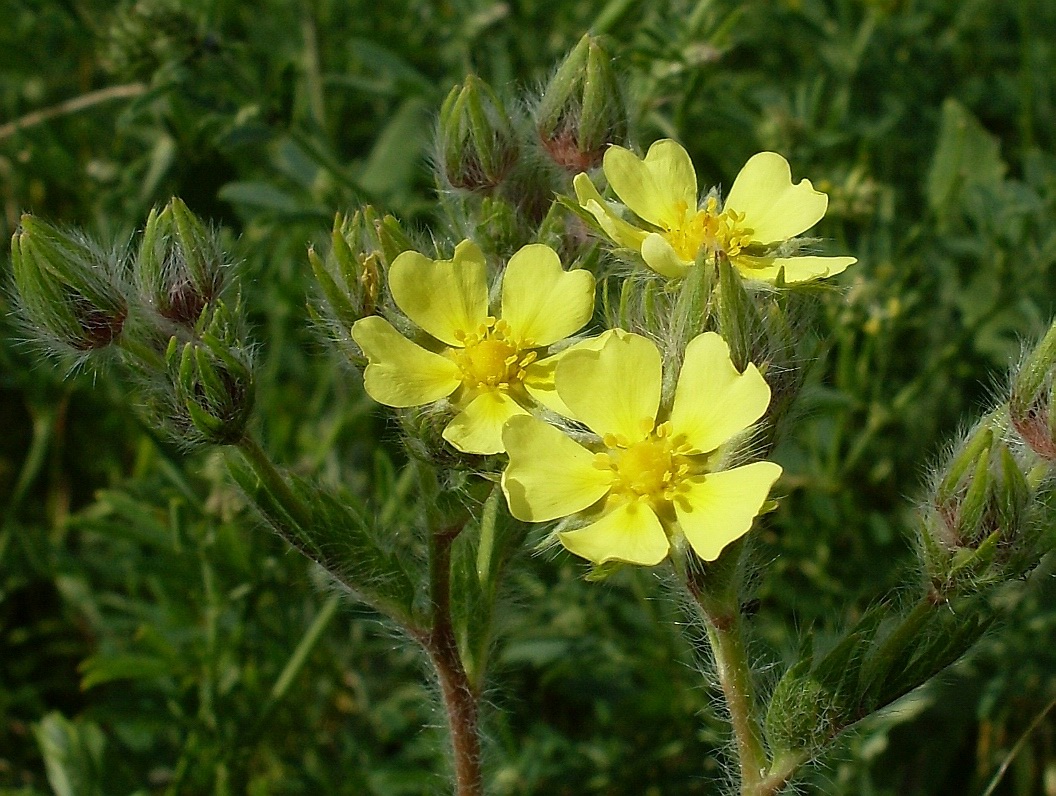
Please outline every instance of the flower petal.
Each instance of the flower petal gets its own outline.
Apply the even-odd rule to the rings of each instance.
[[[439,354],[427,351],[403,336],[386,320],[377,315],[358,320],[352,327],[352,336],[369,360],[364,376],[365,391],[377,402],[394,407],[409,407],[431,403],[449,395],[461,384],[458,367],[453,361]]]
[[[547,245],[533,244],[522,248],[510,258],[503,277],[501,317],[509,326],[512,337],[524,348],[548,346],[576,332],[588,322],[593,312],[595,283],[593,275],[584,269],[565,271],[556,252]]]
[[[770,402],[770,388],[754,364],[749,364],[743,374],[738,372],[732,363],[727,343],[717,333],[709,332],[695,337],[687,347],[673,402],[670,423],[673,436],[684,435],[694,450],[700,453],[710,452],[739,432],[747,428],[762,416]]]
[[[688,492],[675,499],[674,504],[679,524],[690,545],[701,558],[707,561],[715,560],[725,546],[747,533],[774,483],[781,474],[781,466],[771,462],[758,462],[744,466],[691,479]]]
[[[571,417],[584,423],[600,436],[613,435],[622,438],[621,444],[632,444],[643,439],[653,430],[660,399],[662,371],[661,357],[656,345],[644,337],[616,330],[599,351],[579,350],[567,352],[557,364],[555,379],[558,395],[571,412]]]
[[[531,416],[515,416],[506,423],[502,436],[510,461],[502,477],[502,485],[512,516],[524,521],[539,522],[567,516],[587,508],[602,498],[610,489],[613,474],[594,466],[594,455],[556,428]]]
[[[553,355],[532,363],[525,369],[525,377],[522,383],[527,393],[541,405],[565,417],[572,417],[571,411],[556,392],[554,376],[558,362],[572,351],[583,350],[599,351],[614,333],[610,330],[601,335],[583,340]]]
[[[583,208],[592,214],[605,232],[617,245],[638,251],[647,233],[624,220],[611,209],[610,203],[604,200],[586,173],[580,173],[574,179],[574,186],[578,201]]]
[[[497,390],[488,390],[475,397],[445,428],[441,436],[457,449],[467,453],[490,454],[499,453],[505,450],[502,439],[502,433],[505,422],[515,416],[528,414],[525,410],[506,394]]]
[[[629,501],[606,513],[597,521],[583,528],[558,534],[561,543],[571,552],[598,564],[613,560],[648,566],[652,566],[661,562],[669,552],[669,541],[658,518],[648,503],[640,501]]]
[[[803,233],[821,220],[827,208],[828,198],[826,194],[815,190],[808,179],[792,184],[790,166],[783,156],[773,152],[762,152],[749,159],[736,178],[726,198],[723,210],[731,210],[744,215],[743,225],[753,230],[752,239],[757,243],[768,244],[783,241]]]
[[[782,266],[785,270],[784,280],[787,284],[800,283],[836,275],[858,261],[853,257],[845,256],[829,257],[809,255],[777,258],[758,258],[734,257],[731,261],[745,278],[763,280],[770,282],[775,282]]]
[[[641,247],[641,255],[647,266],[658,273],[670,279],[679,278],[685,275],[692,263],[681,259],[667,240],[661,235],[657,233],[651,233],[644,240]]]
[[[681,145],[670,139],[661,139],[652,144],[643,160],[627,149],[617,146],[610,147],[604,155],[603,169],[610,186],[628,208],[645,221],[657,226],[672,228],[682,225],[686,213],[695,213],[697,209],[697,185],[695,172],[689,155]]]
[[[488,289],[485,262],[479,248],[468,239],[457,246],[453,260],[431,260],[417,252],[410,251],[400,254],[392,264],[388,275],[390,290],[397,305],[408,318],[433,337],[449,345],[459,347],[463,345],[461,336],[476,331],[488,316]]]

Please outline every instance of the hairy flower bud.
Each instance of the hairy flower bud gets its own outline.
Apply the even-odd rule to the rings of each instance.
[[[186,327],[194,327],[207,304],[214,301],[224,286],[226,271],[230,266],[215,233],[210,230],[177,198],[173,198],[161,211],[151,210],[144,231],[136,262],[135,274],[138,288],[144,299],[163,319]]]
[[[12,237],[12,255],[15,284],[24,321],[44,342],[62,350],[81,353],[106,347],[116,340],[122,332],[128,313],[128,304],[121,281],[122,256],[116,252],[107,252],[86,237],[76,232],[64,232],[28,214],[22,217],[20,229]]]
[[[609,56],[594,38],[588,35],[583,37],[559,67],[547,86],[536,112],[536,127],[541,141],[552,159],[573,175],[600,164],[606,146],[611,143],[621,143],[627,136],[627,113]]]
[[[944,590],[950,585],[959,582],[976,582],[1017,572],[1023,568],[1019,563],[1011,561],[1019,550],[1030,548],[1031,510],[1035,503],[1035,492],[1021,466],[1006,443],[996,434],[991,421],[987,421],[974,431],[954,454],[935,490],[933,505],[925,513],[922,526],[923,550],[932,581]]]
[[[443,177],[452,187],[469,190],[490,189],[500,183],[516,161],[519,149],[514,129],[502,102],[490,86],[478,77],[470,75],[463,85],[454,87],[441,107],[439,119],[439,159]]]
[[[175,402],[171,416],[166,419],[175,426],[176,437],[192,442],[203,441],[214,444],[234,444],[242,440],[254,403],[254,380],[248,354],[238,329],[240,312],[238,303],[231,310],[221,301],[207,309],[194,340],[181,345],[176,337],[171,337],[165,357],[169,377],[174,393],[169,399]]]
[[[341,338],[347,337],[350,328],[357,320],[375,313],[385,273],[392,260],[403,252],[412,249],[413,245],[393,216],[379,217],[373,207],[365,206],[350,216],[339,214],[335,217],[330,249],[323,258],[311,247],[308,252],[309,261],[323,297],[315,309],[316,315],[329,321]]]
[[[1052,325],[1043,339],[1022,364],[1014,380],[1009,408],[1010,419],[1014,428],[1035,453],[1049,462],[1056,462],[1056,415],[1053,411],[1054,396],[1053,392],[1053,372],[1056,367],[1056,324]]]

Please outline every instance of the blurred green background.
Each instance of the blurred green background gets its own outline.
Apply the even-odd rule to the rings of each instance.
[[[121,240],[173,194],[223,228],[240,260],[259,354],[260,427],[276,460],[315,478],[401,490],[409,485],[376,450],[396,447],[396,433],[306,322],[307,243],[325,239],[334,213],[370,201],[421,231],[437,223],[429,165],[433,118],[450,87],[475,71],[523,114],[557,62],[587,30],[604,35],[624,79],[638,143],[673,135],[687,145],[704,183],[728,184],[751,153],[774,148],[832,198],[821,234],[830,252],[860,257],[802,331],[813,352],[796,422],[778,450],[786,498],[761,537],[752,647],[775,679],[805,628],[823,640],[900,582],[911,547],[906,531],[930,461],[984,406],[1023,344],[1045,329],[1056,308],[1056,5],[1049,0],[609,0],[477,0],[362,2],[355,0],[125,0],[0,0],[0,232],[9,239],[23,210]],[[419,656],[367,611],[334,601],[316,572],[252,518],[215,452],[183,454],[141,423],[118,372],[63,372],[22,343],[6,296],[0,301],[0,794],[424,794],[446,789],[443,721]],[[712,794],[721,786],[725,727],[656,572],[624,572],[599,586],[582,582],[582,565],[523,553],[513,571],[485,719],[487,775],[493,794]],[[830,794],[981,794],[1024,731],[1056,695],[1056,588],[1047,562],[1009,607],[1008,622],[951,671],[850,735],[807,777],[806,791]],[[994,793],[1056,794],[1056,714],[1035,726]]]

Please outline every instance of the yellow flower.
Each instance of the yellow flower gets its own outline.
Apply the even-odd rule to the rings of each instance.
[[[721,207],[715,195],[708,195],[701,206],[698,202],[696,174],[686,149],[671,139],[655,141],[643,160],[627,149],[613,145],[605,152],[603,170],[612,190],[645,226],[637,226],[622,218],[620,205],[606,202],[584,172],[573,180],[578,200],[617,245],[637,251],[649,267],[670,279],[683,276],[702,251],[707,255],[723,253],[745,278],[774,282],[783,267],[787,284],[836,275],[857,261],[854,257],[784,256],[780,246],[816,225],[826,213],[828,197],[815,189],[807,179],[793,185],[789,163],[778,153],[764,152],[754,155],[741,170]]]
[[[462,452],[487,454],[503,452],[501,429],[508,418],[523,414],[536,403],[562,409],[554,397],[552,380],[555,357],[539,360],[548,347],[581,329],[593,313],[594,278],[587,270],[563,271],[558,255],[546,245],[526,245],[510,258],[502,280],[499,317],[489,315],[489,294],[485,260],[479,248],[468,239],[457,246],[452,260],[433,261],[416,252],[403,252],[392,264],[388,276],[391,295],[399,309],[436,342],[425,348],[404,337],[387,320],[374,315],[355,322],[351,334],[369,360],[364,377],[365,391],[377,402],[394,407],[421,406],[448,398],[459,411],[443,431],[443,438]]]
[[[681,533],[701,559],[715,560],[724,547],[747,532],[782,469],[774,462],[757,462],[727,470],[715,469],[722,457],[720,447],[760,419],[770,401],[770,388],[753,364],[740,374],[731,361],[727,344],[717,333],[703,333],[688,344],[670,411],[660,410],[662,367],[659,349],[646,338],[619,331],[607,333],[600,349],[575,351],[563,356],[556,369],[556,386],[573,419],[583,423],[598,438],[583,444],[535,417],[513,417],[502,432],[510,460],[501,482],[512,514],[523,521],[542,522],[586,512],[588,525],[559,533],[560,542],[571,552],[596,563],[612,560],[652,566],[667,557],[671,538]]]

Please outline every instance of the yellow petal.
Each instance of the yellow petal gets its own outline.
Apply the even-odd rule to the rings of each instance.
[[[574,188],[580,205],[593,215],[606,234],[619,246],[639,251],[641,243],[647,233],[630,224],[613,211],[608,202],[604,200],[586,173],[580,173],[574,179]]]
[[[582,422],[600,436],[615,435],[622,438],[622,444],[632,444],[645,438],[653,429],[660,398],[662,371],[661,357],[656,345],[644,337],[616,330],[598,351],[582,350],[568,352],[557,364],[555,379],[558,395],[569,409],[573,418]]]
[[[646,502],[631,501],[623,504],[605,514],[597,521],[581,529],[559,533],[560,542],[571,552],[598,564],[613,560],[648,566],[659,564],[669,552],[669,542],[661,524],[655,513]]]
[[[394,407],[407,407],[427,404],[448,396],[461,384],[458,367],[448,358],[428,351],[402,336],[389,322],[378,316],[371,316],[357,321],[352,328],[352,336],[369,360],[364,376],[365,391],[377,402]]]
[[[657,233],[650,233],[641,245],[641,255],[646,264],[653,270],[670,279],[679,278],[685,275],[692,263],[682,260],[664,237]]]
[[[593,275],[585,270],[565,271],[556,252],[546,245],[532,244],[524,247],[511,257],[503,277],[501,317],[509,326],[513,339],[519,343],[519,349],[548,346],[573,334],[588,322],[593,312],[595,283]]]
[[[834,276],[856,262],[856,258],[847,256],[828,257],[811,255],[779,258],[757,258],[735,257],[731,261],[745,278],[763,280],[771,283],[775,281],[781,268],[785,269],[784,281],[788,284],[799,283]]]
[[[696,177],[690,157],[681,145],[671,139],[662,139],[652,144],[643,161],[630,151],[618,146],[611,146],[604,155],[603,169],[610,186],[628,208],[644,220],[657,226],[672,228],[682,225],[686,213],[695,213],[697,209],[697,188]]]
[[[445,428],[442,435],[451,445],[462,452],[483,454],[493,454],[505,451],[502,439],[502,432],[505,422],[515,416],[529,414],[507,395],[497,390],[490,390],[482,393],[473,399]]]
[[[789,163],[780,155],[773,152],[762,152],[751,157],[737,177],[726,198],[724,210],[732,210],[744,215],[743,226],[753,230],[752,238],[756,243],[768,244],[783,241],[801,234],[815,225],[825,214],[828,200],[827,195],[814,189],[808,179],[793,185]]]
[[[530,416],[515,416],[507,422],[503,431],[503,440],[510,462],[502,477],[502,485],[512,516],[524,521],[539,522],[560,518],[584,510],[602,498],[610,489],[613,473],[594,467],[594,455],[554,427]]]
[[[451,346],[462,346],[461,335],[475,332],[488,316],[488,289],[485,262],[479,248],[470,241],[463,241],[456,249],[454,259],[434,261],[416,252],[404,252],[396,258],[389,271],[389,285],[394,301],[407,317],[430,335]]]
[[[573,351],[580,350],[600,351],[606,340],[615,333],[610,330],[599,336],[580,341],[553,355],[532,363],[525,369],[525,377],[522,383],[529,395],[541,405],[565,417],[572,417],[571,411],[557,393],[554,378],[556,367],[561,358]]]
[[[701,453],[710,452],[739,432],[747,428],[764,414],[770,399],[770,388],[754,364],[749,364],[744,373],[738,373],[731,360],[727,343],[717,333],[709,332],[695,337],[687,347],[674,398],[669,425],[674,436],[684,435],[694,450]]]
[[[714,561],[725,546],[747,533],[774,483],[781,474],[781,466],[771,462],[758,462],[738,468],[709,474],[690,480],[688,492],[676,498],[674,505],[679,524],[690,545],[701,558],[707,561]]]

